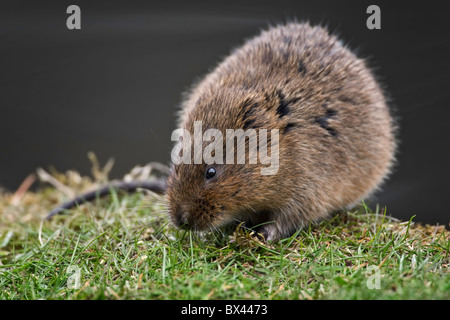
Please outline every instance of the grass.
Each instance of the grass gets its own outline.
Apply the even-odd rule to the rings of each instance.
[[[450,299],[450,278],[449,265],[450,233],[442,226],[422,226],[412,221],[398,221],[388,216],[381,210],[371,211],[363,204],[353,211],[341,212],[318,224],[309,226],[290,238],[274,243],[262,243],[250,231],[239,228],[230,234],[198,234],[172,228],[164,211],[164,199],[154,195],[142,193],[127,195],[113,193],[111,197],[72,210],[69,215],[57,216],[52,221],[41,224],[41,219],[48,210],[64,199],[61,191],[48,186],[36,192],[26,192],[19,201],[12,201],[13,194],[0,193],[0,299]],[[78,186],[90,185],[89,178],[76,179]],[[59,175],[58,180],[67,184],[68,175]],[[80,280],[78,289],[73,281],[78,275]]]

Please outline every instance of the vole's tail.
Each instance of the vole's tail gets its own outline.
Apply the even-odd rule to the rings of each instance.
[[[166,179],[162,178],[153,180],[145,181],[135,181],[129,182],[121,181],[113,182],[98,189],[81,195],[72,200],[62,204],[54,209],[46,216],[45,220],[51,219],[54,215],[59,214],[66,210],[83,203],[88,202],[93,200],[107,195],[111,193],[111,190],[122,190],[128,192],[133,192],[139,189],[144,189],[149,190],[158,194],[163,194],[166,189]]]

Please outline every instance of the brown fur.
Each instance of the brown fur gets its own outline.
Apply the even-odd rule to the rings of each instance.
[[[178,226],[184,225],[197,230],[204,230],[221,227],[235,220],[244,220],[254,223],[270,222],[259,229],[268,240],[286,237],[310,222],[323,218],[332,211],[351,206],[375,191],[390,171],[395,152],[394,126],[382,91],[364,61],[357,57],[324,29],[306,24],[292,23],[267,30],[238,48],[192,89],[182,106],[180,125],[193,135],[193,122],[202,120],[203,130],[214,128],[222,130],[225,137],[225,129],[251,128],[280,129],[280,165],[277,175],[260,175],[260,164],[254,165],[214,165],[218,172],[213,179],[205,180],[206,164],[182,164],[173,166],[168,181],[167,193],[172,220]]]

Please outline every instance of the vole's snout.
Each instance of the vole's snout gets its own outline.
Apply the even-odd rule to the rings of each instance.
[[[171,209],[171,215],[172,221],[176,227],[183,227],[187,226],[188,220],[187,222],[186,216],[183,211],[183,210],[180,205],[176,205],[175,207]]]
[[[200,210],[197,208],[191,208],[188,206],[176,204],[170,207],[170,217],[173,224],[175,226],[178,228],[192,230],[200,231],[205,230],[210,230],[215,223],[220,223],[221,219],[220,218],[224,213],[217,211],[213,211],[214,207],[210,208],[207,210]]]

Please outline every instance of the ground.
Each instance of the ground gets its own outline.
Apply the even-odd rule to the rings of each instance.
[[[143,192],[130,195],[112,192],[111,196],[77,208],[46,222],[41,223],[46,212],[69,197],[61,188],[77,193],[97,185],[105,178],[100,170],[94,171],[94,178],[83,177],[73,171],[64,174],[53,171],[50,176],[61,184],[40,183],[35,191],[24,189],[15,193],[0,192],[0,295],[1,299],[275,299],[450,299],[450,232],[443,226],[424,226],[413,221],[399,221],[389,216],[385,208],[380,207],[372,213],[364,203],[351,211],[340,212],[321,222],[303,229],[290,238],[267,244],[250,231],[238,226],[229,232],[201,234],[178,230],[170,225],[163,197]]]

